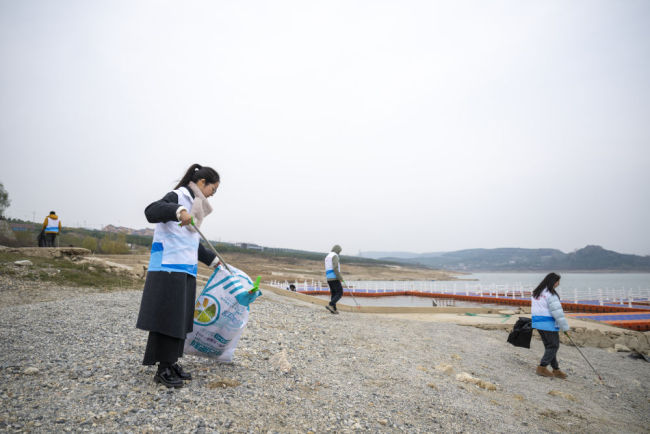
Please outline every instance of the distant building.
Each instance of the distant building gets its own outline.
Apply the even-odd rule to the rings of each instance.
[[[235,243],[235,246],[246,249],[261,251],[264,251],[264,247],[256,244],[250,243]]]
[[[31,224],[11,223],[10,226],[13,231],[29,231],[34,229],[34,225],[32,224]]]

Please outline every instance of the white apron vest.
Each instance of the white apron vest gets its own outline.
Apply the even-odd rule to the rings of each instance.
[[[551,331],[557,331],[556,322],[549,309],[548,300],[552,295],[548,289],[544,289],[537,300],[531,296],[531,313],[532,327],[537,329]]]
[[[58,233],[59,231],[59,221],[58,219],[54,219],[50,217],[47,217],[48,222],[46,228],[45,227],[45,232],[54,233]]]
[[[334,256],[338,256],[335,252],[331,251],[326,257],[325,260],[325,264],[326,278],[329,279],[337,279],[337,276],[334,270],[333,265],[333,260]],[[338,270],[340,274],[340,262],[338,265]]]
[[[169,221],[169,222],[157,224],[154,233],[149,266],[148,271],[155,271],[181,272],[196,276],[198,269],[198,260],[199,234],[184,227],[179,226],[179,221]],[[191,195],[185,187],[181,187],[174,191],[178,196],[178,200],[179,206],[183,206],[191,213],[193,199]]]

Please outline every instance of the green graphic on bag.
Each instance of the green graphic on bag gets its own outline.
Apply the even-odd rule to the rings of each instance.
[[[194,312],[194,322],[195,324],[204,326],[209,325],[215,322],[219,319],[220,311],[220,304],[215,298],[210,295],[204,294],[197,299]]]

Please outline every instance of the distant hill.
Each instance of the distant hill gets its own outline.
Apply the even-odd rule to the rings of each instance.
[[[432,268],[465,271],[535,271],[552,270],[575,271],[650,271],[650,256],[642,256],[619,253],[605,249],[600,246],[591,245],[567,254],[557,249],[533,249],[511,248],[483,249],[472,249],[450,252],[436,253],[414,254],[410,257],[404,257],[403,252],[398,256],[386,256],[376,258],[385,260],[422,265]]]
[[[360,251],[358,256],[361,257],[374,259],[387,258],[387,257],[394,258],[410,259],[428,256],[438,256],[444,254],[444,252],[434,253],[428,253],[420,254],[409,252],[401,252],[399,251],[395,252],[385,251],[370,251],[364,252]]]
[[[134,229],[125,227],[110,225],[110,224],[101,229],[103,232],[114,233],[121,233],[129,235],[149,236],[153,236],[154,230],[149,228],[141,229]]]

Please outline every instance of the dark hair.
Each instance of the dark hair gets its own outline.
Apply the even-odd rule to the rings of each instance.
[[[56,212],[54,211],[50,211],[50,214],[56,214]]]
[[[554,287],[555,283],[559,281],[561,277],[555,273],[549,273],[536,288],[533,292],[532,295],[535,299],[539,298],[544,289],[548,289],[551,293],[559,298],[559,294],[555,291]]]
[[[192,164],[188,169],[183,177],[179,182],[174,188],[176,189],[180,187],[188,185],[190,181],[197,183],[201,179],[205,179],[206,183],[211,184],[215,183],[220,182],[220,178],[218,173],[213,169],[209,167],[205,167],[198,164]]]

